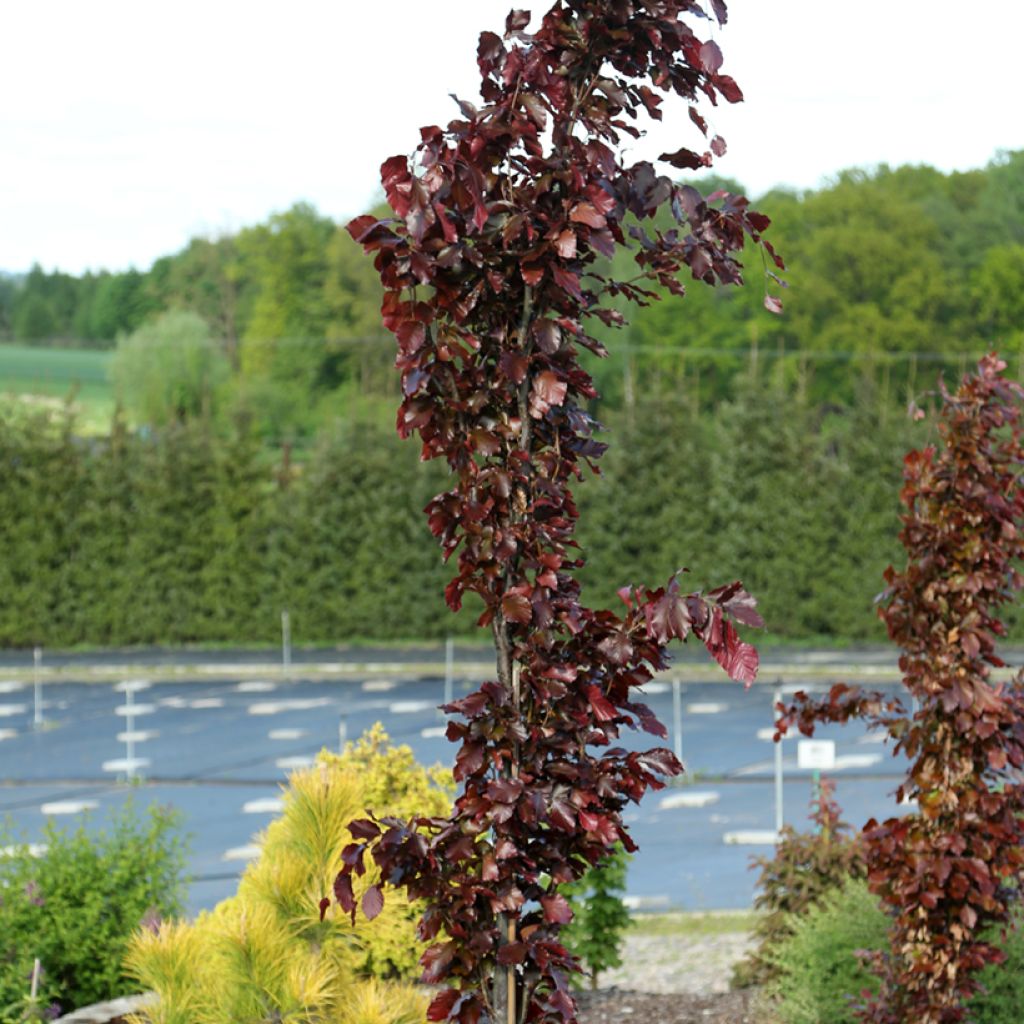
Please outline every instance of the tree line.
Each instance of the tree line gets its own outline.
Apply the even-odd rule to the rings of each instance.
[[[373,420],[323,427],[302,463],[261,444],[250,419],[238,414],[226,434],[201,415],[146,436],[128,430],[119,416],[109,438],[85,442],[75,436],[73,417],[31,412],[0,420],[0,457],[5,483],[0,495],[0,646],[181,643],[274,643],[282,609],[289,609],[297,643],[435,638],[469,633],[477,610],[467,607],[460,622],[439,598],[450,575],[422,522],[421,509],[446,484],[440,466],[418,461],[417,445],[403,443]],[[590,559],[581,577],[597,603],[614,607],[616,588],[632,581],[659,581],[684,566],[694,587],[740,576],[758,598],[771,638],[783,640],[879,641],[885,638],[872,606],[885,566],[900,556],[897,539],[902,454],[928,438],[929,422],[916,423],[879,387],[878,374],[859,377],[856,402],[824,404],[811,400],[805,387],[747,371],[733,400],[699,408],[686,393],[606,418],[612,443],[602,476],[579,484],[580,540]]]
[[[772,217],[771,239],[789,264],[785,316],[772,318],[762,310],[761,257],[748,253],[749,285],[742,289],[691,288],[682,305],[675,297],[629,312],[627,328],[602,334],[613,356],[592,368],[608,406],[630,406],[640,396],[667,394],[683,387],[708,403],[733,397],[752,349],[793,377],[804,376],[815,396],[853,399],[857,367],[871,364],[884,369],[894,393],[912,389],[939,367],[962,369],[993,346],[1018,359],[1024,343],[1024,150],[1002,154],[983,169],[945,174],[926,166],[843,172],[824,188],[800,193],[777,189],[758,199],[757,206]],[[231,375],[232,392],[244,392],[258,410],[258,429],[267,441],[308,439],[343,406],[379,400],[380,408],[394,405],[393,342],[379,327],[380,293],[375,271],[342,228],[307,204],[298,204],[264,222],[221,237],[193,239],[182,251],[158,260],[146,271],[73,275],[34,268],[21,279],[0,278],[0,339],[110,347],[168,311],[193,313],[202,319]],[[737,182],[705,177],[699,187],[742,190]]]

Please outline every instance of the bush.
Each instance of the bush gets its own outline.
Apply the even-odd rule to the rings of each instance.
[[[329,1021],[351,1024],[417,1024],[426,1013],[426,999],[401,981],[418,974],[417,959],[425,947],[416,938],[415,923],[420,911],[396,894],[387,900],[383,911],[370,925],[361,917],[356,924],[332,905],[321,922],[317,907],[329,892],[344,847],[352,840],[346,825],[371,807],[377,814],[404,816],[446,814],[450,804],[450,773],[418,766],[408,746],[392,748],[383,729],[378,725],[339,755],[322,752],[315,767],[292,775],[284,795],[284,810],[261,837],[261,856],[246,869],[236,894],[190,924],[171,922],[137,932],[128,951],[127,969],[143,987],[157,992],[159,1002],[145,1012],[151,1024],[229,1024],[252,1020]],[[370,869],[360,881],[359,896],[380,877]]]
[[[863,880],[853,880],[825,895],[817,904],[790,918],[788,936],[765,952],[764,959],[772,971],[767,989],[781,1024],[855,1024],[853,1008],[864,988],[877,993],[878,979],[855,955],[859,949],[883,949],[887,944],[888,919]]]
[[[108,827],[90,835],[82,824],[71,833],[48,822],[43,833],[44,853],[34,858],[27,843],[17,844],[6,828],[0,838],[0,847],[14,846],[10,856],[0,856],[0,1010],[22,1002],[29,993],[34,959],[42,961],[39,997],[66,1010],[122,995],[126,978],[121,964],[131,935],[143,921],[181,913],[183,891],[184,845],[177,832],[178,813],[153,805],[141,819],[130,804],[111,815]]]
[[[625,891],[628,863],[631,858],[620,843],[607,857],[591,868],[575,883],[563,885],[559,891],[568,899],[574,915],[572,921],[562,931],[562,941],[585,965],[593,988],[597,987],[599,972],[621,965],[620,950],[624,934],[630,923],[630,917],[621,895]]]
[[[817,796],[813,802],[810,819],[816,826],[814,832],[800,833],[788,826],[784,827],[773,858],[753,858],[752,866],[761,866],[754,906],[762,912],[753,931],[759,947],[747,958],[734,969],[733,984],[740,987],[766,982],[774,973],[771,965],[774,951],[791,936],[798,917],[851,879],[863,878],[866,873],[859,838],[840,817],[839,807],[831,798],[835,786],[830,780],[822,779]]]

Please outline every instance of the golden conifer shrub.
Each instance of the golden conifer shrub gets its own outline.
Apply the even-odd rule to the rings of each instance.
[[[293,773],[283,794],[283,812],[259,838],[261,853],[244,871],[237,893],[191,923],[171,921],[135,934],[126,957],[127,969],[143,988],[156,992],[156,1001],[133,1019],[133,1024],[236,1024],[243,1021],[277,1020],[285,1024],[415,1024],[425,1018],[426,998],[408,982],[420,972],[417,961],[424,948],[414,933],[420,910],[392,891],[380,916],[370,924],[360,915],[355,924],[333,904],[320,922],[319,900],[330,893],[344,846],[352,841],[346,825],[369,809],[381,816],[443,815],[449,812],[453,784],[449,770],[419,766],[408,746],[392,747],[380,723],[338,755],[323,750],[311,768]],[[372,868],[358,882],[357,897],[379,878]]]

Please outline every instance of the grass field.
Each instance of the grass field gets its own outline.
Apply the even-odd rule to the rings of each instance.
[[[108,377],[108,369],[111,353],[106,351],[33,347],[21,345],[1,344],[0,349],[0,395],[41,396],[62,400],[72,395],[80,413],[80,427],[84,433],[102,433],[108,430],[115,403],[112,387]]]

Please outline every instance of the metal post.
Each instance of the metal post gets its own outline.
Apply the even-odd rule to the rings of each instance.
[[[783,740],[779,739],[774,745],[775,822],[775,831],[778,836],[781,832],[783,825]],[[772,710],[774,723],[775,706],[782,701],[782,688],[775,688]]]
[[[282,657],[283,673],[286,680],[291,681],[291,647],[290,616],[288,610],[283,610],[281,614],[282,638]]]
[[[672,682],[673,698],[673,730],[674,754],[678,760],[682,762],[682,718],[681,685],[680,680],[674,678]]]
[[[134,688],[130,686],[125,691],[126,721],[126,730],[125,734],[127,766],[126,774],[129,781],[135,777],[134,754]]]
[[[454,682],[453,678],[454,670],[453,664],[454,660],[454,640],[449,636],[446,641],[445,656],[445,672],[444,701],[445,705],[450,704],[454,698]]]
[[[40,672],[41,668],[42,654],[42,648],[37,645],[34,649],[34,715],[33,724],[36,729],[42,728],[43,723],[42,692],[42,685]]]

